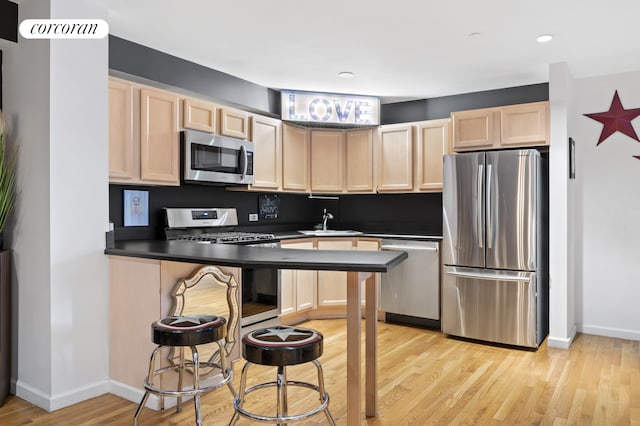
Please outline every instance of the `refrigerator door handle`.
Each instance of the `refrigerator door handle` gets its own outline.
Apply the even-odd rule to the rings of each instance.
[[[447,271],[446,274],[460,277],[494,281],[498,280],[501,281],[514,281],[527,282],[531,281],[532,275],[527,276],[511,275],[500,274],[484,273],[459,272],[451,271]]]
[[[492,166],[490,163],[487,167],[487,185],[486,189],[487,193],[486,199],[487,223],[487,233],[486,240],[487,248],[492,248],[493,234],[493,225],[491,205],[491,197],[492,175]]]
[[[476,212],[477,217],[476,220],[478,239],[478,246],[483,249],[483,222],[482,218],[483,204],[483,164],[478,165],[477,189]]]

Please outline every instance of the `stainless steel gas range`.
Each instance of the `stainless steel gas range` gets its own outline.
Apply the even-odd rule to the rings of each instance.
[[[182,240],[186,243],[192,243],[239,244],[264,247],[280,247],[273,234],[238,231],[234,228],[238,225],[237,212],[235,208],[165,208],[166,226],[165,233],[167,240]],[[241,325],[243,334],[256,328],[268,327],[280,324],[280,271],[276,269],[262,268],[243,268],[241,280]]]

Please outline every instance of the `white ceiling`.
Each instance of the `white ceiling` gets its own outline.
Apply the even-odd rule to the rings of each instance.
[[[97,0],[108,6],[110,33],[129,40],[271,88],[373,95],[382,97],[384,102],[415,98],[426,98],[498,88],[548,82],[548,64],[566,61],[573,75],[578,78],[640,69],[640,1],[636,0],[399,0],[383,1],[343,0],[306,1],[294,0]],[[536,43],[536,36],[547,33],[554,34],[554,39],[547,44]],[[350,71],[356,74],[352,79],[341,79],[337,74],[342,71]]]

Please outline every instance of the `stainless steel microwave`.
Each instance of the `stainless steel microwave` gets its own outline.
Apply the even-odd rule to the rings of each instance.
[[[254,184],[253,161],[254,146],[253,142],[192,130],[183,130],[181,134],[181,140],[183,159],[183,181],[188,182],[223,184]]]

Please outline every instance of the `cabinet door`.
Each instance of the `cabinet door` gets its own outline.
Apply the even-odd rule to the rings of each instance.
[[[344,134],[342,131],[320,130],[311,130],[310,152],[311,170],[311,191],[328,192],[338,193],[343,191],[344,153]]]
[[[282,176],[281,169],[281,149],[282,145],[281,138],[281,121],[276,119],[254,115],[251,118],[251,141],[254,142],[254,175],[255,181],[251,188],[277,190],[281,189]]]
[[[142,388],[143,379],[148,373],[149,356],[155,346],[150,338],[149,325],[161,317],[160,278],[160,260],[142,259],[109,255],[109,359],[110,378],[133,388]]]
[[[345,306],[347,293],[347,272],[341,271],[318,271],[317,275],[318,301],[318,306]],[[353,239],[318,239],[317,244],[318,250],[352,250],[353,246]]]
[[[134,89],[133,85],[110,77],[109,82],[109,175],[110,181],[122,181],[126,182],[137,177],[139,173],[136,163],[136,154],[135,147],[139,143],[138,138],[134,138],[134,119],[133,115],[134,105]]]
[[[315,305],[316,272],[307,270],[281,270],[281,314],[285,315],[305,310],[312,309]],[[307,240],[299,242],[285,242],[281,243],[281,248],[294,249],[299,249],[314,250],[313,240]]]
[[[281,270],[280,295],[281,311],[281,315],[285,315],[293,313],[296,311],[296,295],[295,270]]]
[[[223,107],[219,108],[220,114],[219,132],[223,135],[243,139],[247,139],[248,131],[248,115],[246,112],[230,108]]]
[[[140,149],[141,179],[169,185],[179,185],[179,145],[178,122],[178,97],[174,94],[143,87],[140,91],[141,107],[141,134]]]
[[[501,109],[501,145],[510,147],[517,146],[537,146],[549,144],[549,137],[548,114],[549,116],[548,102],[534,103],[510,106]]]
[[[451,113],[453,127],[453,150],[457,151],[472,150],[484,148],[491,148],[495,145],[499,145],[500,135],[500,112],[496,109],[481,109],[475,110],[456,112]]]
[[[413,125],[401,124],[403,125],[395,125],[381,126],[379,129],[379,146],[378,153],[379,175],[378,190],[382,192],[409,191],[413,189]]]
[[[283,125],[282,152],[282,184],[283,190],[296,191],[309,191],[309,130],[304,128],[288,125]]]
[[[355,249],[363,251],[380,251],[380,239],[363,239],[361,238],[356,241]],[[376,290],[378,294],[378,304],[380,304],[380,273],[375,273]],[[363,282],[361,285],[361,291],[362,305],[365,306],[366,296],[366,288]]]
[[[416,177],[415,188],[418,191],[441,191],[443,183],[443,155],[446,153],[449,142],[449,133],[450,119],[436,120],[418,123],[417,128],[417,136],[415,164],[416,168],[415,172]]]
[[[183,120],[182,127],[188,129],[193,129],[211,133],[216,133],[216,109],[213,103],[195,99],[187,98],[183,100]]]
[[[373,192],[375,188],[374,183],[374,154],[373,131],[369,129],[367,130],[347,131],[346,136],[345,158],[346,162],[345,171],[345,188],[347,192]]]

